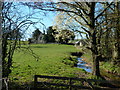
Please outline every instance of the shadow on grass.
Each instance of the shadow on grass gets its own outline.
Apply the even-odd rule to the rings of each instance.
[[[82,52],[71,52],[70,54],[73,56],[81,57],[83,54]]]
[[[47,48],[49,47],[43,46],[29,46],[32,48]]]
[[[49,47],[43,46],[30,46],[30,48],[47,48]],[[20,48],[24,48],[26,47],[22,47]]]

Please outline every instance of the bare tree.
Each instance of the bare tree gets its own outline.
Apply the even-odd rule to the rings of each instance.
[[[39,19],[41,18],[35,18],[39,21],[32,21],[31,19],[34,19],[33,16],[35,13],[33,14],[32,12],[24,14],[23,13],[25,12],[21,12],[20,7],[24,6],[20,3],[7,2],[3,2],[2,5],[2,33],[3,31],[2,38],[2,63],[3,67],[2,69],[3,75],[2,75],[4,79],[4,77],[8,77],[8,76],[11,72],[10,66],[11,68],[12,64],[12,59],[15,49],[20,47],[19,44],[20,46],[20,41],[23,34],[24,33],[28,30],[31,25],[36,25],[34,24],[39,23],[40,20]]]

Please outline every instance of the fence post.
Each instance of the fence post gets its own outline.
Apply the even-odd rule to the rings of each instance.
[[[37,76],[35,74],[34,79],[34,88],[37,88],[37,84],[36,86],[37,82]]]
[[[72,83],[72,79],[70,77],[69,79],[69,89],[72,90],[72,86],[71,88]]]
[[[92,90],[94,90],[94,87],[90,81],[86,80],[86,81]]]

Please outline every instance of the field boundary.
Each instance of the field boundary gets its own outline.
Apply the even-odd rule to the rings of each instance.
[[[102,83],[107,84],[112,82],[113,83],[119,84],[120,82],[120,81],[113,81],[99,80],[92,79],[78,78],[65,77],[51,76],[39,75],[35,75],[34,78],[34,87],[37,87],[37,85],[42,84],[48,85],[61,86],[69,87],[70,90],[72,89],[70,88],[78,87],[76,88],[85,89],[93,89],[97,87],[93,85],[92,86],[92,82],[98,83]],[[66,80],[70,81],[69,82],[68,84],[54,83],[46,82],[42,82],[38,81],[38,78],[42,78],[53,79]],[[75,80],[83,82],[87,82],[89,86],[90,87],[78,85],[74,85],[72,84],[72,80]]]

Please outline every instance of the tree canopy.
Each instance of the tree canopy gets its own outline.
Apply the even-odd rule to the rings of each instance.
[[[69,40],[74,40],[75,36],[73,31],[67,30],[59,30],[55,32],[58,34],[55,34],[55,38],[57,42],[67,44]]]
[[[54,26],[50,26],[47,28],[47,32],[48,33],[44,34],[44,41],[47,43],[51,43],[55,42],[54,33],[55,35],[55,29],[51,28]]]
[[[42,32],[38,29],[37,29],[33,32],[32,36],[36,43],[38,43],[38,39],[39,41],[42,37]]]

